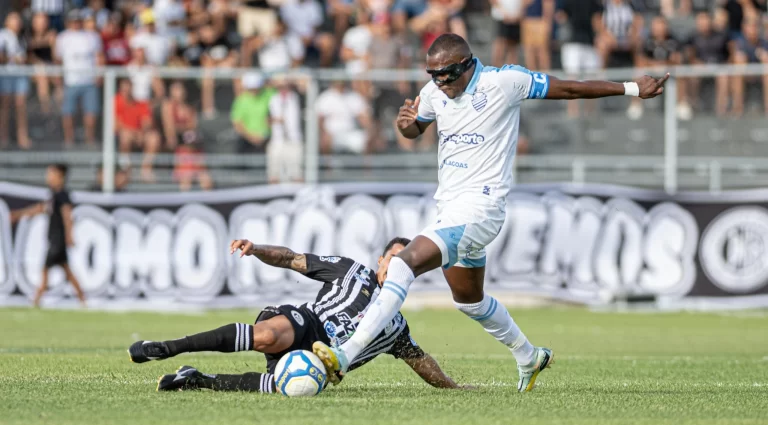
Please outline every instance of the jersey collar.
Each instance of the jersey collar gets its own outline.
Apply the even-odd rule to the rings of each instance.
[[[481,74],[483,70],[483,65],[478,58],[474,58],[475,66],[474,72],[472,77],[468,85],[464,91],[466,93],[472,95],[475,93],[477,83],[478,83]]]

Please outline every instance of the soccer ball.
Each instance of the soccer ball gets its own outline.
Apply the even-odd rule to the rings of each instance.
[[[284,355],[277,364],[275,370],[275,385],[278,392],[290,397],[304,397],[313,396],[319,393],[324,387],[326,383],[326,375],[325,368],[322,362],[314,353],[304,350],[295,350]]]

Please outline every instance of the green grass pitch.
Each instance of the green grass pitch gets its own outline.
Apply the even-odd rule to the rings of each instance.
[[[595,313],[573,307],[514,311],[513,316],[534,343],[555,349],[556,365],[541,375],[534,393],[518,394],[513,357],[476,324],[454,310],[406,312],[414,337],[458,382],[477,384],[476,391],[447,391],[428,388],[403,363],[384,357],[351,374],[340,387],[330,388],[313,399],[290,399],[277,395],[202,392],[158,393],[154,390],[157,377],[187,363],[209,373],[237,373],[265,368],[261,354],[188,354],[164,361],[137,365],[130,363],[125,349],[136,339],[169,339],[235,322],[252,322],[258,311],[227,311],[191,315],[138,313],[118,313],[0,309],[0,424],[229,424],[591,424],[768,424],[768,319],[763,312],[720,314],[640,314]]]

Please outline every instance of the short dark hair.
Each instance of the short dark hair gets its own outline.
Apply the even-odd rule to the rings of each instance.
[[[62,174],[62,176],[66,177],[68,173],[68,167],[66,164],[62,163],[55,163],[50,165],[50,167],[52,167]]]
[[[449,33],[444,33],[436,38],[427,51],[427,56],[432,56],[443,53],[458,54],[456,55],[467,56],[472,53],[466,40],[457,34]]]
[[[388,251],[392,249],[394,245],[399,244],[404,246],[404,247],[408,245],[411,241],[410,239],[402,237],[395,237],[386,245],[382,254],[382,257],[386,255]]]

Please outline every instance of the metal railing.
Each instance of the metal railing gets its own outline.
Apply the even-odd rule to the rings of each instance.
[[[761,76],[768,73],[768,67],[759,64],[740,66],[687,66],[645,69],[611,69],[577,77],[583,79],[607,79],[617,81],[631,80],[644,73],[659,75],[669,71],[672,76],[666,85],[663,103],[663,155],[611,155],[570,153],[566,154],[532,154],[519,156],[515,166],[519,181],[551,178],[557,180],[567,179],[578,184],[603,179],[618,181],[610,176],[632,175],[634,179],[624,183],[653,187],[660,179],[667,193],[674,193],[681,187],[718,191],[730,185],[728,175],[737,180],[743,178],[746,185],[762,185],[768,183],[768,159],[759,155],[747,156],[682,156],[678,154],[680,125],[675,112],[677,101],[677,85],[681,78],[701,78],[717,76]],[[306,182],[313,183],[322,181],[360,179],[368,175],[375,179],[410,180],[435,179],[435,153],[417,153],[378,154],[361,161],[360,156],[320,155],[319,119],[315,106],[322,86],[333,81],[370,81],[376,83],[404,81],[424,83],[427,75],[421,70],[375,70],[353,75],[341,70],[315,69],[296,69],[281,75],[286,79],[303,82],[305,102],[304,115],[304,174]],[[105,67],[94,70],[103,80],[102,144],[100,158],[104,166],[104,191],[114,191],[114,169],[118,155],[115,137],[115,120],[113,104],[118,79],[131,77],[129,69],[118,67]],[[203,77],[219,80],[232,80],[254,70],[240,69],[154,68],[153,75],[165,79],[199,80]],[[47,153],[3,152],[0,164],[42,163],[53,158],[74,163],[93,164],[95,155],[86,153]],[[0,76],[33,76],[42,73],[48,76],[62,76],[64,71],[60,66],[42,67],[0,66]],[[206,154],[207,164],[211,167],[223,168],[245,164],[242,155],[220,154]],[[157,163],[172,164],[174,156],[166,154],[157,156]],[[264,166],[264,157],[255,161],[249,159],[248,166]],[[568,76],[554,71],[553,76],[564,78]]]

